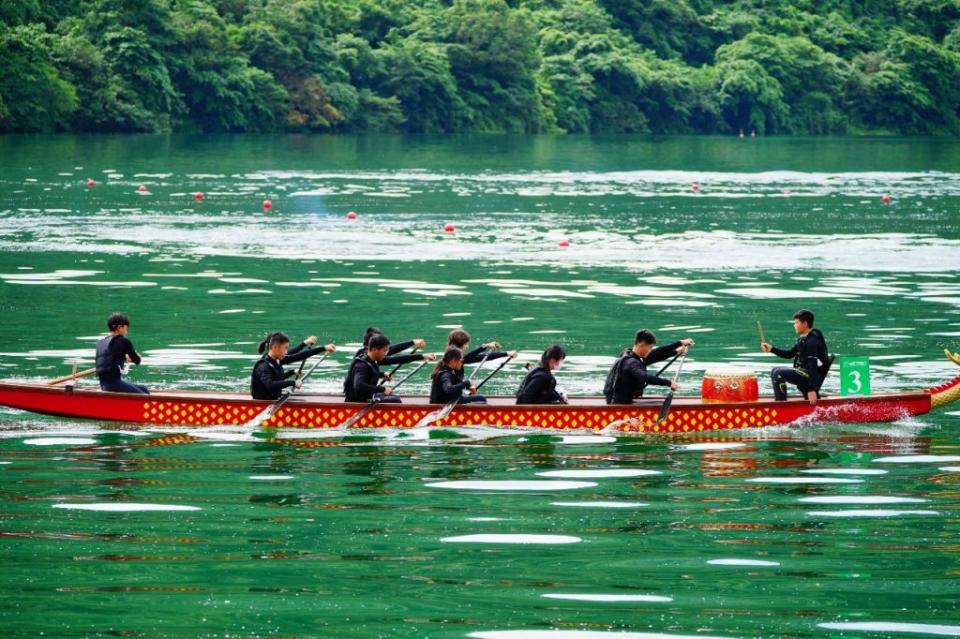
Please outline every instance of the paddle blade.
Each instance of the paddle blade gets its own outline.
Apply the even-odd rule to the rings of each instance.
[[[657,419],[656,424],[661,424],[667,417],[670,411],[674,394],[671,390],[667,395],[661,408]]]

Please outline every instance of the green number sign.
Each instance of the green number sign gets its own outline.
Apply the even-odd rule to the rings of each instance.
[[[870,381],[870,367],[869,356],[845,356],[840,358],[840,374],[841,378],[840,391],[841,396],[852,396],[856,395],[865,396],[870,395],[871,390]]]

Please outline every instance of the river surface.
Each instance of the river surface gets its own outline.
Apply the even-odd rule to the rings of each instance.
[[[438,353],[449,330],[463,326],[480,342],[497,340],[529,362],[553,342],[570,354],[557,378],[569,394],[599,394],[608,365],[640,327],[652,328],[663,342],[691,336],[697,343],[683,369],[680,393],[697,395],[704,370],[728,364],[757,370],[763,395],[772,392],[765,371],[781,361],[759,352],[756,319],[778,346],[792,343],[792,312],[811,307],[835,354],[870,356],[873,392],[926,389],[958,374],[942,349],[960,350],[960,140],[566,137],[74,136],[0,136],[0,378],[40,381],[91,365],[93,348],[112,310],[131,315],[130,337],[145,359],[128,378],[156,389],[246,390],[258,340],[273,329],[334,342],[342,349],[310,378],[310,391],[335,391],[366,325],[377,325],[396,341],[420,336]],[[239,428],[145,428],[59,419],[0,408],[0,634],[5,637],[466,637],[500,639],[802,638],[960,636],[960,404],[894,424],[817,424],[704,435],[639,438],[486,429],[257,437]],[[484,389],[511,395],[524,372],[511,364]],[[427,390],[426,376],[408,381],[407,394]],[[833,373],[823,388],[837,393],[840,378]]]

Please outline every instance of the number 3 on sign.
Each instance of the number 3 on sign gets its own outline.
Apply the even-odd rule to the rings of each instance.
[[[870,395],[870,366],[869,357],[863,356],[852,357],[845,356],[840,358],[840,370],[841,382],[840,395],[845,396],[865,396]]]

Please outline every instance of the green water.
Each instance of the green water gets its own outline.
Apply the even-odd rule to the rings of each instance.
[[[43,380],[89,364],[107,313],[125,310],[144,363],[129,378],[156,388],[245,390],[256,342],[271,329],[335,342],[350,353],[367,325],[377,324],[395,339],[422,337],[437,351],[451,327],[467,327],[478,342],[496,339],[529,361],[555,341],[571,354],[557,377],[568,393],[598,394],[606,368],[638,327],[652,327],[662,340],[694,337],[680,390],[696,395],[703,370],[732,363],[762,372],[777,362],[757,349],[756,318],[776,344],[789,344],[792,311],[809,305],[835,353],[871,356],[874,391],[927,388],[957,374],[941,350],[960,348],[960,140],[920,140],[508,137],[25,137],[0,137],[0,378]],[[337,637],[801,637],[960,636],[958,536],[960,407],[892,424],[818,424],[700,438],[619,439],[488,430],[313,436],[294,433],[272,443],[235,429],[135,429],[0,410],[0,631],[4,636]],[[311,377],[310,390],[335,391],[344,371],[344,352]],[[511,394],[523,374],[513,366],[489,383],[491,392]],[[425,391],[427,379],[415,379],[405,392]]]

